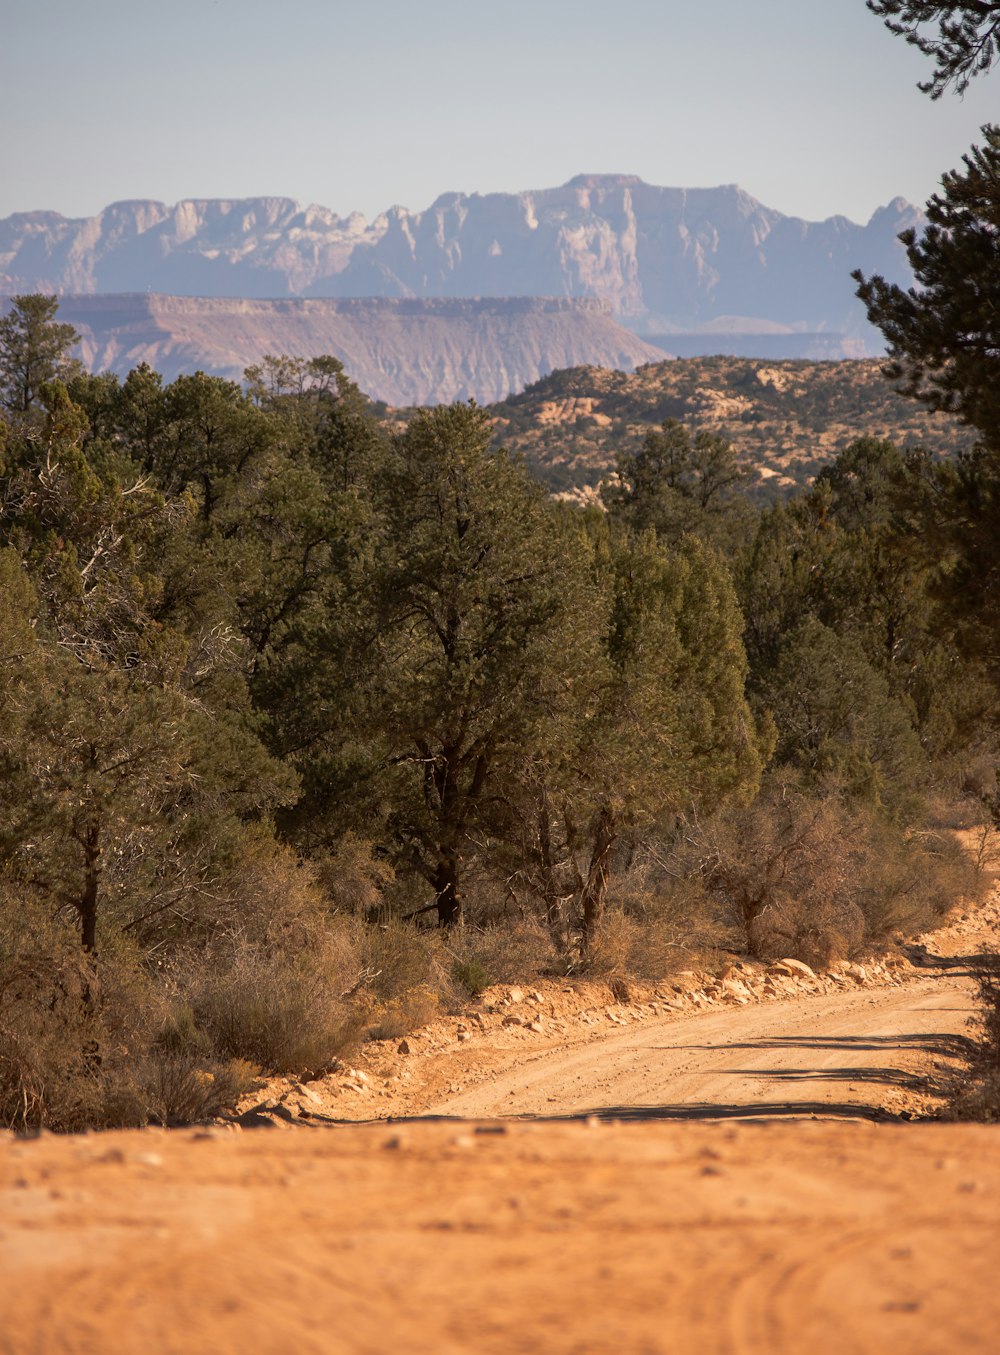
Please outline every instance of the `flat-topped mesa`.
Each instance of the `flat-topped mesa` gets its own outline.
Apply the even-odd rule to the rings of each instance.
[[[637,186],[645,186],[645,182],[640,176],[623,174],[579,174],[571,178],[564,187],[589,189],[598,188],[629,188]]]
[[[665,355],[616,322],[605,303],[596,298],[534,297],[468,298],[215,298],[135,294],[66,296],[61,300],[60,315],[82,334],[79,354],[89,370],[125,373],[144,361],[170,379],[196,369],[237,380],[266,354],[331,355],[341,359],[349,375],[369,394],[392,405],[432,404],[471,397],[486,404],[521,389],[557,368],[585,365],[631,370]]]

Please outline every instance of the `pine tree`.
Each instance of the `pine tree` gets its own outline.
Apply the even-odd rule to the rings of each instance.
[[[1000,519],[1000,126],[983,127],[984,142],[964,157],[964,169],[943,175],[943,194],[933,196],[928,206],[928,225],[922,237],[909,230],[902,235],[918,285],[906,291],[879,278],[854,274],[871,320],[882,329],[890,350],[886,374],[902,383],[902,390],[932,408],[954,412],[978,431],[981,444],[952,467],[937,471],[938,492],[926,524],[942,562],[950,566],[941,578],[939,592],[968,652],[1000,676],[1000,570],[996,550]]]
[[[681,422],[671,419],[647,433],[642,448],[619,458],[616,479],[605,484],[602,494],[611,516],[637,533],[652,527],[664,542],[675,545],[687,532],[698,536],[723,549],[732,549],[740,537],[747,517],[746,505],[739,493],[751,476],[725,437],[700,428],[692,434]]]
[[[917,285],[907,291],[877,275],[867,278],[858,270],[853,274],[870,321],[884,332],[890,354],[885,374],[901,383],[902,391],[936,410],[952,411],[977,430],[985,445],[1000,452],[1000,225],[1000,127],[988,125],[983,128],[984,141],[963,158],[964,168],[942,176],[943,193],[932,196],[927,207],[928,226],[920,237],[914,229],[900,233]]]
[[[953,84],[957,93],[963,94],[974,77],[989,70],[1000,56],[1000,4],[984,0],[866,0],[869,10],[883,19],[888,29],[935,60],[935,73],[929,81],[918,83],[918,88],[937,100]]]
[[[12,296],[10,311],[0,319],[0,405],[10,413],[23,416],[35,406],[42,386],[57,377],[67,378],[78,370],[79,365],[68,358],[68,352],[80,339],[73,326],[55,321],[58,304],[56,297],[38,294]]]

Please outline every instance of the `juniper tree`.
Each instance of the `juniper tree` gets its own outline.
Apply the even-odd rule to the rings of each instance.
[[[739,493],[749,480],[749,472],[726,438],[705,429],[691,430],[672,418],[648,432],[640,450],[619,457],[616,482],[608,482],[603,489],[604,500],[612,517],[638,533],[652,527],[664,542],[677,543],[686,532],[697,535],[724,549],[731,548],[739,537],[747,508]]]
[[[582,954],[587,957],[598,932],[616,851],[625,839],[656,830],[666,819],[694,805],[707,810],[729,799],[753,795],[762,768],[762,747],[744,697],[746,662],[740,638],[741,622],[727,570],[714,551],[691,537],[671,551],[650,531],[637,535],[597,529],[592,542],[597,604],[589,618],[593,650],[573,688],[574,701],[563,711],[563,736],[523,763],[521,817],[531,831],[523,834],[524,859],[518,878],[544,900],[547,921],[564,931],[568,912],[579,928]]]

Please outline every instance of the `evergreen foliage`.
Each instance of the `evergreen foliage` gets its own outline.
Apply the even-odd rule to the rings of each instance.
[[[1000,127],[984,126],[984,141],[964,157],[964,168],[942,176],[943,194],[933,196],[927,208],[928,226],[921,239],[909,231],[902,235],[919,286],[905,291],[877,276],[867,279],[855,273],[870,319],[882,329],[889,346],[888,376],[901,382],[903,391],[934,409],[953,410],[978,433],[979,445],[935,473],[935,498],[918,518],[941,570],[938,593],[964,634],[964,641],[1000,679],[1000,586],[996,550],[1000,513],[1000,340],[997,301],[1000,283]]]
[[[55,378],[71,375],[78,365],[68,358],[68,352],[80,339],[73,326],[55,321],[58,304],[56,297],[40,294],[12,296],[10,311],[0,319],[0,405],[12,414],[24,416],[36,405],[43,385]]]
[[[400,436],[379,469],[373,487],[380,528],[371,586],[376,668],[367,718],[381,730],[382,762],[394,785],[390,824],[401,860],[408,860],[431,886],[440,922],[453,926],[461,912],[460,865],[470,839],[483,828],[497,784],[534,744],[546,712],[546,692],[570,676],[575,627],[588,621],[573,614],[575,549],[558,529],[540,491],[517,465],[490,450],[491,426],[475,405],[456,405],[423,413]]]
[[[73,1126],[213,1113],[236,1097],[256,1064],[276,1071],[323,1067],[359,1030],[398,1031],[434,1013],[439,994],[472,993],[528,964],[617,971],[620,955],[650,973],[683,938],[738,918],[744,940],[765,951],[756,908],[792,857],[800,902],[781,894],[781,935],[811,955],[856,949],[882,933],[909,884],[878,886],[883,903],[857,903],[846,874],[831,899],[818,882],[822,843],[852,831],[898,862],[922,797],[996,764],[991,448],[951,464],[867,438],[854,443],[797,499],[757,514],[742,497],[743,469],[722,437],[668,421],[622,462],[606,513],[554,504],[519,462],[494,447],[492,420],[472,403],[423,411],[390,435],[334,359],[264,358],[242,386],[198,373],[167,384],[145,366],[119,379],[58,370],[67,339],[47,309],[40,341],[55,366],[0,427],[0,1121]],[[636,886],[635,862],[659,863],[655,896]],[[791,786],[796,809],[783,828],[777,786]],[[0,361],[0,382],[12,389],[21,356]]]
[[[985,445],[1000,451],[1000,337],[996,300],[1000,287],[1000,126],[985,125],[982,143],[963,157],[964,169],[947,172],[942,177],[943,193],[933,195],[927,206],[928,225],[921,236],[911,229],[901,235],[917,285],[906,290],[875,275],[868,279],[857,271],[858,295],[867,307],[869,320],[886,335],[890,359],[885,373],[900,383],[904,392],[933,409],[955,412],[978,432]]]
[[[866,0],[869,10],[883,19],[889,30],[934,59],[935,73],[929,81],[918,83],[918,88],[937,100],[952,84],[958,94],[963,94],[974,77],[988,71],[1000,56],[1000,5],[986,0]]]
[[[667,543],[676,544],[688,532],[731,550],[749,513],[744,492],[751,478],[748,468],[736,455],[726,438],[700,428],[692,434],[681,422],[671,419],[648,432],[641,450],[618,457],[617,481],[604,484],[602,494],[611,516],[639,533],[650,527]]]

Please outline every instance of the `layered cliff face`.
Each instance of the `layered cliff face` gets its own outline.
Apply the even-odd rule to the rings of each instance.
[[[880,343],[853,294],[850,271],[857,266],[908,284],[910,279],[897,234],[922,219],[917,209],[897,198],[862,227],[840,216],[814,224],[766,208],[735,185],[706,190],[656,187],[629,176],[581,176],[560,188],[514,194],[447,194],[422,213],[396,207],[371,221],[281,199],[117,203],[90,220],[69,220],[51,212],[23,213],[0,222],[0,291],[109,292],[152,291],[183,296],[272,297],[591,297],[603,300],[624,323],[670,347],[670,336],[707,335],[708,351],[718,351],[745,335],[772,335],[771,345],[802,351],[805,336],[826,336],[829,353],[879,351]],[[689,351],[687,338],[673,346]]]
[[[20,213],[0,221],[0,290],[5,292],[116,293],[148,291],[196,296],[282,297],[302,293],[316,278],[341,272],[359,243],[378,236],[359,214],[343,219],[321,207],[303,208],[283,197],[240,200],[188,200],[171,207],[152,201],[115,202],[96,217],[73,221],[53,212]]]
[[[524,299],[489,300],[297,299],[272,300],[175,297],[142,294],[119,296],[71,296],[62,298],[58,315],[81,333],[80,355],[89,370],[124,373],[144,361],[170,379],[195,369],[236,379],[266,354],[334,355],[367,394],[393,405],[431,404],[472,397],[483,403],[499,400],[559,368],[586,365],[631,370],[664,354],[615,322],[601,302]]]

